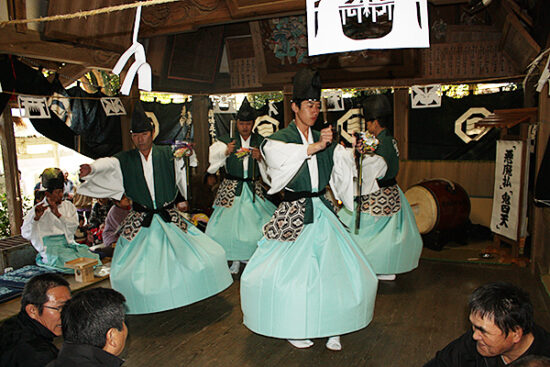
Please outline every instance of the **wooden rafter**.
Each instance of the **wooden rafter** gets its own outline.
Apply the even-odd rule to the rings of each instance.
[[[56,42],[43,41],[38,32],[29,30],[24,34],[16,32],[13,27],[6,27],[0,31],[0,53],[29,57],[80,65],[90,68],[107,69],[112,69],[120,54],[113,52],[100,50],[74,45]]]
[[[10,20],[11,19],[26,19],[26,0],[7,0],[8,10]],[[27,30],[27,24],[16,24],[16,31],[18,32],[25,33]]]

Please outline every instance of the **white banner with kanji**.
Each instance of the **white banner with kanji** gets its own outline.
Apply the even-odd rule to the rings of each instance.
[[[522,212],[520,205],[520,195],[522,191],[522,163],[523,141],[509,141],[499,140],[497,143],[497,148],[495,170],[495,179],[492,216],[491,221],[491,230],[495,233],[513,240],[518,240],[518,227],[521,223],[520,217]]]

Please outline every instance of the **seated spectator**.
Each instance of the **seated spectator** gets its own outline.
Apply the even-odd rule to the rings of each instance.
[[[86,257],[99,259],[97,255],[90,252],[87,246],[78,244],[74,241],[78,223],[77,211],[72,202],[63,199],[63,172],[58,168],[48,168],[41,174],[42,186],[46,191],[44,200],[31,208],[24,218],[21,233],[22,237],[30,241],[33,246],[39,253],[36,259],[37,265],[73,273],[72,269],[65,268],[65,262],[81,257]]]
[[[49,363],[47,367],[71,367],[75,366],[84,367],[91,367],[100,366],[113,367],[122,365],[124,361],[118,357],[123,351],[128,332],[125,322],[125,299],[123,295],[111,289],[103,288],[93,288],[79,293],[65,305],[61,316],[64,339],[63,345],[56,360]]]
[[[212,207],[219,184],[219,180],[217,175],[206,172],[202,178],[199,176],[193,176],[191,180],[191,189],[192,193],[191,198],[191,212],[196,213],[204,213],[209,216],[211,215],[213,211]]]
[[[73,197],[73,203],[76,207],[79,218],[84,218],[86,222],[89,222],[90,215],[93,201],[93,198],[88,196],[82,195],[78,193],[75,193]]]
[[[28,281],[24,288],[21,300],[21,308],[19,314],[5,321],[0,328],[0,366],[23,367],[42,367],[57,357],[58,350],[53,343],[53,337],[62,335],[61,320],[61,311],[65,304],[71,297],[69,286],[68,282],[61,276],[51,273],[46,273],[34,277]]]
[[[102,236],[103,236],[103,246],[95,251],[106,256],[112,256],[114,248],[120,234],[118,231],[120,225],[129,213],[133,202],[126,196],[124,194],[120,201],[115,200],[113,205],[109,211],[106,218]]]
[[[108,198],[101,198],[96,201],[92,207],[90,217],[88,221],[88,228],[91,229],[97,228],[98,229],[103,230],[104,223],[108,213],[113,204],[113,202]]]
[[[72,201],[72,200],[74,196],[74,183],[68,177],[69,174],[67,170],[63,170],[64,178],[64,187],[63,191],[64,199]]]
[[[452,342],[436,354],[435,358],[426,364],[425,367],[450,366],[463,367],[493,367],[506,365],[524,356],[533,354],[537,355],[550,356],[550,334],[533,322],[533,308],[528,296],[524,291],[508,283],[498,282],[484,285],[475,290],[469,300],[471,329],[459,338]]]
[[[523,357],[517,360],[508,366],[513,367],[550,367],[550,358],[548,357],[543,356],[529,355],[530,356]]]

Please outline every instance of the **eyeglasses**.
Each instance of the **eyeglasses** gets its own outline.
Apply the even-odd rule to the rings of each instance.
[[[45,305],[42,307],[54,310],[60,313],[61,313],[61,312],[63,308],[63,306],[56,307],[48,306]]]

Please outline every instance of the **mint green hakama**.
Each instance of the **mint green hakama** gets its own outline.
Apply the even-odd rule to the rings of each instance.
[[[313,198],[314,222],[305,226],[295,242],[284,242],[262,238],[258,244],[258,248],[250,260],[241,277],[241,301],[245,325],[256,333],[277,338],[294,339],[317,338],[344,334],[364,328],[372,320],[378,282],[375,274],[362,252],[331,210],[318,198]]]
[[[362,211],[360,221],[360,229],[356,236],[355,231],[355,223],[357,212],[352,212],[345,208],[341,209],[338,215],[342,222],[348,226],[354,239],[363,251],[376,274],[398,274],[414,270],[418,265],[423,243],[416,224],[414,214],[403,192],[399,189],[401,208],[397,213],[391,216],[373,216]]]
[[[36,260],[36,264],[39,266],[65,273],[70,274],[74,274],[75,270],[72,268],[65,267],[65,263],[83,257],[97,260],[97,266],[102,264],[98,255],[90,251],[88,246],[74,242],[67,242],[65,235],[60,234],[58,235],[52,235],[43,237],[43,241],[46,251],[47,262],[44,262],[41,255],[37,253]]]
[[[249,260],[257,247],[257,243],[263,236],[262,229],[263,225],[269,221],[276,208],[270,201],[256,196],[255,202],[253,203],[252,193],[247,184],[242,184],[241,196],[236,196],[231,207],[216,206],[206,228],[206,234],[220,244],[225,249],[227,260]]]
[[[113,288],[125,296],[129,314],[143,314],[163,311],[191,304],[216,294],[230,286],[233,280],[228,270],[224,250],[216,242],[189,223],[185,233],[173,223],[165,223],[159,215],[155,213],[150,227],[142,227],[131,242],[121,236],[117,242],[111,266],[111,283]]]

